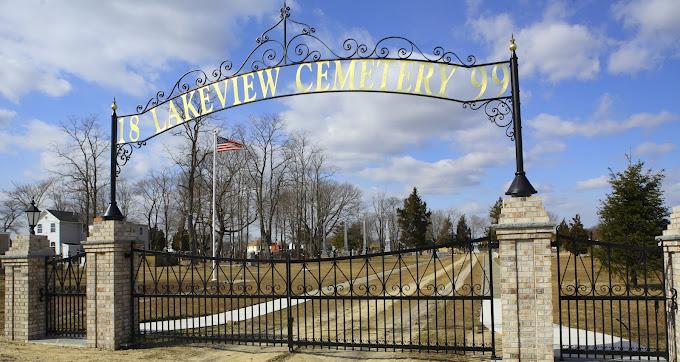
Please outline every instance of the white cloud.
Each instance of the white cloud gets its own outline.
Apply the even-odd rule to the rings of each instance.
[[[15,153],[18,149],[29,150],[36,150],[41,151],[51,149],[54,144],[63,138],[63,132],[56,126],[37,119],[32,119],[27,122],[15,132],[5,131],[0,131],[0,153]]]
[[[671,143],[665,143],[659,144],[652,142],[645,142],[638,145],[635,149],[634,154],[642,156],[644,155],[649,156],[653,156],[667,153],[671,152],[676,149],[676,145]]]
[[[540,142],[534,145],[526,154],[526,158],[527,162],[531,162],[538,159],[542,156],[548,153],[556,153],[563,152],[567,148],[566,144],[559,142]]]
[[[61,129],[58,126],[47,123],[37,119],[31,119],[13,131],[0,131],[0,154],[20,154],[24,155],[28,152],[35,152],[38,156],[38,162],[32,165],[26,161],[21,165],[25,167],[23,171],[23,176],[33,179],[40,179],[46,177],[49,169],[53,167],[60,161],[54,151],[54,145],[63,141],[65,136]]]
[[[200,7],[191,2],[146,3],[131,0],[111,2],[75,1],[71,2],[33,1],[0,1],[0,80],[0,94],[14,102],[30,92],[37,91],[53,96],[63,95],[71,89],[71,77],[75,76],[91,82],[120,89],[133,94],[145,94],[150,90],[155,79],[173,60],[199,64],[207,60],[213,61],[224,58],[224,48],[239,41],[236,32],[242,18],[273,13],[279,4],[270,0],[232,0],[228,6],[217,0],[202,2]]]
[[[608,176],[603,176],[598,177],[580,181],[578,181],[576,186],[578,190],[596,189],[601,188],[606,188],[609,184],[609,180]]]
[[[281,114],[289,130],[303,132],[318,143],[326,152],[332,165],[341,172],[367,180],[371,183],[390,184],[394,188],[405,191],[415,185],[427,193],[442,194],[460,190],[460,188],[479,184],[489,168],[504,164],[511,164],[514,156],[513,143],[505,136],[505,130],[489,122],[483,112],[463,108],[460,104],[418,97],[398,95],[352,93],[348,94],[323,94],[288,98],[282,102],[289,108]]]
[[[0,128],[7,126],[16,115],[16,112],[14,111],[0,108]]]
[[[330,94],[308,95],[304,97],[291,97],[283,102],[288,108],[282,115],[291,131],[301,131],[306,133],[328,152],[337,167],[347,170],[357,170],[371,163],[418,148],[426,147],[433,142],[439,142],[445,150],[449,146],[441,140],[458,139],[462,137],[455,132],[481,124],[489,128],[496,128],[485,120],[481,112],[464,109],[460,104],[404,95],[366,94],[350,93],[346,94]],[[499,135],[503,130],[495,129]]]
[[[534,118],[528,121],[529,126],[533,128],[537,137],[547,137],[554,136],[558,137],[571,136],[581,136],[592,137],[598,135],[618,133],[635,128],[652,128],[664,123],[674,121],[680,119],[677,115],[664,111],[657,113],[646,113],[646,112],[634,114],[623,120],[599,119],[591,119],[586,121],[566,120],[556,115],[541,113]]]
[[[455,159],[443,159],[433,162],[427,162],[416,159],[410,156],[396,157],[390,159],[385,166],[368,168],[358,173],[364,177],[377,182],[397,182],[403,184],[406,189],[416,184],[423,193],[436,194],[454,194],[459,192],[461,188],[478,185],[485,175],[485,168],[502,164],[506,162],[507,157],[500,157],[498,152],[472,152]]]
[[[680,10],[677,0],[635,0],[626,2],[618,2],[611,8],[615,18],[623,23],[625,28],[633,30],[634,34],[631,38],[620,42],[619,48],[610,55],[608,69],[612,73],[635,73],[642,70],[653,68],[667,57],[677,57],[680,53]]]
[[[496,60],[508,58],[510,54],[508,48],[509,42],[508,35],[513,33],[517,41],[518,48],[517,52],[520,59],[520,72],[527,75],[539,76],[553,82],[571,78],[584,80],[593,78],[599,73],[602,39],[586,26],[579,24],[572,24],[555,16],[554,7],[548,7],[542,20],[522,28],[516,25],[508,14],[502,14],[495,16],[483,16],[469,21],[477,36],[488,43],[493,44],[492,53],[492,59]]]

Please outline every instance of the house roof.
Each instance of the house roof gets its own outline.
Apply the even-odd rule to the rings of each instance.
[[[51,214],[60,221],[67,222],[79,223],[81,222],[79,214],[71,212],[66,211],[54,210],[49,210],[49,209],[45,211]]]

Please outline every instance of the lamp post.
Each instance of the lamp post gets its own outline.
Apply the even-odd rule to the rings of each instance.
[[[25,210],[29,227],[29,231],[31,235],[35,235],[35,227],[38,221],[41,212],[35,205],[34,199],[32,199],[30,205],[27,210]]]
[[[116,113],[117,105],[114,97],[111,107],[112,111],[111,120],[111,129],[110,152],[110,202],[103,216],[104,220],[123,220],[124,218],[116,202],[116,184],[117,150],[118,152],[117,143],[117,128],[118,118]]]
[[[509,49],[511,53],[510,67],[511,71],[512,97],[513,119],[513,134],[515,141],[516,163],[516,170],[515,177],[505,194],[514,197],[527,197],[538,192],[535,189],[531,184],[525,174],[523,160],[522,135],[521,114],[520,105],[518,67],[518,59],[516,53],[517,46],[515,42],[514,36],[511,37]]]

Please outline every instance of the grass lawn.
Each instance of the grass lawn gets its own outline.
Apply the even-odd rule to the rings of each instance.
[[[351,341],[378,345],[388,343],[422,345],[490,346],[490,333],[480,326],[481,301],[445,300],[391,300],[389,296],[468,295],[473,289],[476,294],[488,292],[482,280],[482,266],[474,255],[471,269],[469,253],[455,254],[435,258],[430,254],[405,256],[400,260],[396,257],[378,257],[330,262],[311,261],[304,264],[294,262],[291,266],[293,296],[311,300],[289,308],[295,322],[292,331],[294,339],[304,341],[342,343]],[[138,274],[136,279],[147,285],[150,281],[160,281],[157,297],[137,298],[142,321],[205,315],[235,309],[265,301],[261,298],[249,298],[247,294],[257,294],[258,289],[286,298],[284,264],[263,264],[258,268],[241,264],[221,265],[220,275],[230,280],[242,280],[234,294],[229,294],[229,288],[220,291],[229,297],[207,298],[216,290],[205,283],[208,288],[191,297],[162,297],[164,285],[171,284],[173,289],[180,285],[175,275],[184,275],[181,279],[190,279],[192,270],[194,280],[204,281],[210,277],[210,265],[196,264],[192,267],[188,264],[170,268],[149,266],[144,268],[146,275]],[[269,340],[286,341],[288,334],[288,311],[284,309],[275,312],[267,311],[261,316],[235,323],[228,323],[206,328],[181,330],[176,333],[186,336],[255,336]],[[350,293],[348,280],[353,280],[354,286]],[[323,299],[314,299],[321,292]],[[471,282],[480,288],[471,288]],[[454,295],[454,284],[458,289]],[[184,291],[187,285],[182,281]]]

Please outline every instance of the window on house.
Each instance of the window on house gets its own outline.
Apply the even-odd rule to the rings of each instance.
[[[42,233],[42,224],[38,224],[36,228],[36,233]]]
[[[51,223],[50,226],[50,232],[52,232],[52,233],[56,231],[56,227],[55,223]]]
[[[54,241],[50,241],[50,247],[54,248],[55,246],[55,242]]]
[[[143,235],[143,228],[140,227],[139,230],[139,234],[140,236]]]

